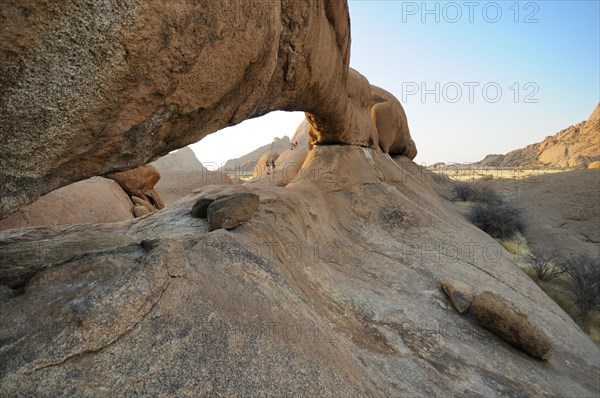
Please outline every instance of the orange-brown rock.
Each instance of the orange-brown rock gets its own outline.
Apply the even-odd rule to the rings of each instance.
[[[600,368],[600,350],[575,322],[514,263],[512,255],[489,257],[500,245],[451,209],[431,186],[439,181],[406,157],[385,155],[381,150],[347,145],[317,145],[310,151],[299,175],[286,187],[263,184],[205,186],[162,211],[122,223],[17,229],[0,232],[0,284],[10,287],[0,292],[0,337],[0,397],[64,395],[65,384],[73,396],[158,396],[310,396],[339,397],[570,396],[593,397],[600,392],[597,375]],[[462,317],[450,310],[438,283],[449,276],[495,291],[513,303],[551,335],[557,354],[548,362],[537,361],[484,330],[469,316]],[[211,229],[207,220],[191,216],[190,209],[201,198],[215,199],[242,191],[260,195],[260,206],[249,221],[230,231]]]
[[[585,168],[596,161],[600,161],[600,102],[587,120],[567,128],[551,136],[546,137],[543,141],[518,149],[511,151],[504,155],[489,155],[475,165],[478,167],[485,168],[520,167],[546,167],[569,168]]]
[[[592,162],[588,165],[588,169],[600,169],[600,161],[596,161]]]
[[[276,166],[274,168],[273,166],[279,157],[279,153],[271,150],[266,152],[260,157],[256,163],[253,173],[252,177],[253,179],[262,177],[263,176],[269,175],[275,170]]]
[[[405,156],[411,159],[415,158],[417,154],[416,146],[410,135],[410,132],[406,115],[402,106],[396,97],[385,90],[371,84],[371,116],[376,126],[378,135],[378,144],[385,153],[396,154]]]
[[[151,203],[146,200],[140,198],[136,196],[131,196],[130,198],[134,206],[142,206],[146,208],[149,212],[153,212],[157,210]],[[135,215],[135,210],[134,213]]]
[[[149,214],[153,212],[146,207],[147,206],[140,205],[135,205],[133,209],[134,216],[137,218],[138,218]]]
[[[90,179],[77,182],[53,191],[41,197],[35,202],[28,205],[4,219],[0,220],[0,230],[15,228],[64,225],[69,224],[88,224],[117,222],[133,219],[132,209],[133,205],[129,198],[119,185],[113,181],[102,177],[95,177]]]
[[[297,147],[296,149],[287,151],[281,154],[276,163],[276,173],[281,173],[281,180],[280,185],[285,186],[297,176],[301,169],[308,154],[308,149]]]
[[[370,89],[367,79],[349,71],[350,45],[350,27],[347,1],[336,0],[302,2],[291,0],[260,1],[230,0],[225,7],[218,2],[111,1],[76,3],[5,0],[0,11],[0,91],[2,139],[0,145],[1,171],[0,219],[47,192],[80,179],[134,168],[198,140],[215,131],[274,110],[305,110],[310,123],[310,141],[314,144],[349,144],[365,146],[375,145],[376,129],[370,117]]]
[[[549,360],[555,349],[554,345],[551,340],[541,328],[529,318],[530,317],[509,300],[496,293],[489,291],[484,291],[474,299],[472,306],[479,322],[486,328],[502,338],[512,345],[525,351],[535,357],[545,360]]]
[[[157,183],[160,179],[160,174],[157,168],[151,164],[147,164],[127,171],[108,174],[107,177],[112,179],[118,183],[131,197],[135,196],[151,204],[158,209],[164,208],[164,203],[154,188]]]

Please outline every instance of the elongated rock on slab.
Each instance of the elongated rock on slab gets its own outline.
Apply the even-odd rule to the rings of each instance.
[[[255,194],[246,192],[242,192],[222,197],[216,200],[209,205],[207,209],[207,217],[212,229],[232,229],[241,223],[249,220],[259,207],[259,196]]]
[[[525,351],[533,356],[547,361],[551,356],[554,350],[554,345],[550,339],[543,330],[529,319],[528,315],[523,312],[511,302],[498,294],[489,291],[485,291],[478,295],[473,302],[472,306],[479,322],[486,328],[502,338],[512,345]]]

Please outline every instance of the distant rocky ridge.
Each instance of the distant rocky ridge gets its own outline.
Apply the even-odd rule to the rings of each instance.
[[[192,149],[187,146],[181,149],[164,156],[152,163],[161,173],[161,179],[155,186],[161,197],[167,205],[172,204],[184,196],[205,185],[218,184],[232,184],[232,180],[223,172],[215,170],[208,170],[196,157]]]
[[[229,160],[220,168],[225,172],[249,172],[256,171],[256,167],[259,163],[260,158],[267,153],[274,152],[280,155],[291,148],[291,143],[297,141],[297,148],[307,150],[309,146],[308,140],[309,138],[309,124],[306,118],[297,127],[291,139],[287,136],[281,138],[275,137],[272,143],[267,145],[262,146],[241,157]],[[253,174],[256,178],[256,173]]]
[[[188,147],[183,148],[164,156],[152,163],[161,173],[175,171],[191,171],[195,170],[202,171],[206,170],[200,161],[196,157],[192,149]]]
[[[256,149],[245,155],[238,158],[228,160],[220,169],[226,172],[243,171],[247,171],[248,173],[252,173],[261,156],[268,151],[273,151],[280,154],[289,149],[291,142],[289,136],[285,136],[281,138],[275,137],[271,144],[264,145]]]
[[[587,120],[565,129],[552,136],[546,137],[543,141],[509,152],[504,155],[489,155],[474,165],[488,168],[515,167],[554,167],[561,168],[586,167],[591,163],[600,159],[600,103]]]

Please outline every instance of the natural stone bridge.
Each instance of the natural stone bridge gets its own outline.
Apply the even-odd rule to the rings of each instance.
[[[42,194],[80,179],[135,167],[196,141],[215,131],[276,110],[305,111],[310,122],[311,144],[346,144],[375,147],[381,142],[385,151],[414,157],[416,153],[401,105],[391,94],[370,86],[366,78],[349,69],[350,47],[350,26],[347,2],[336,0],[301,2],[293,0],[254,1],[234,0],[215,2],[166,2],[159,0],[101,0],[85,3],[5,0],[0,11],[0,146],[1,170],[0,218],[35,200]],[[389,102],[373,109],[374,122],[371,116],[372,104]]]

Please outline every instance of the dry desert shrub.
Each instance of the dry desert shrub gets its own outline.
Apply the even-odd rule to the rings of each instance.
[[[454,200],[458,201],[482,203],[492,205],[498,205],[502,203],[502,199],[500,197],[492,188],[485,186],[477,186],[473,184],[464,182],[461,182],[454,185]]]
[[[592,258],[585,256],[574,255],[564,260],[561,266],[570,277],[572,282],[572,290],[576,298],[576,302],[579,308],[582,318],[586,319],[591,311],[596,311],[600,310],[600,257]]]
[[[469,216],[471,222],[494,238],[499,239],[504,239],[511,238],[524,230],[524,226],[521,220],[521,215],[519,210],[507,204],[501,204],[496,206],[485,204],[476,204],[471,209]]]
[[[557,249],[545,254],[542,250],[536,248],[532,248],[526,258],[527,261],[535,272],[536,276],[539,281],[549,281],[554,279],[565,273],[566,271],[562,263],[562,260]]]

